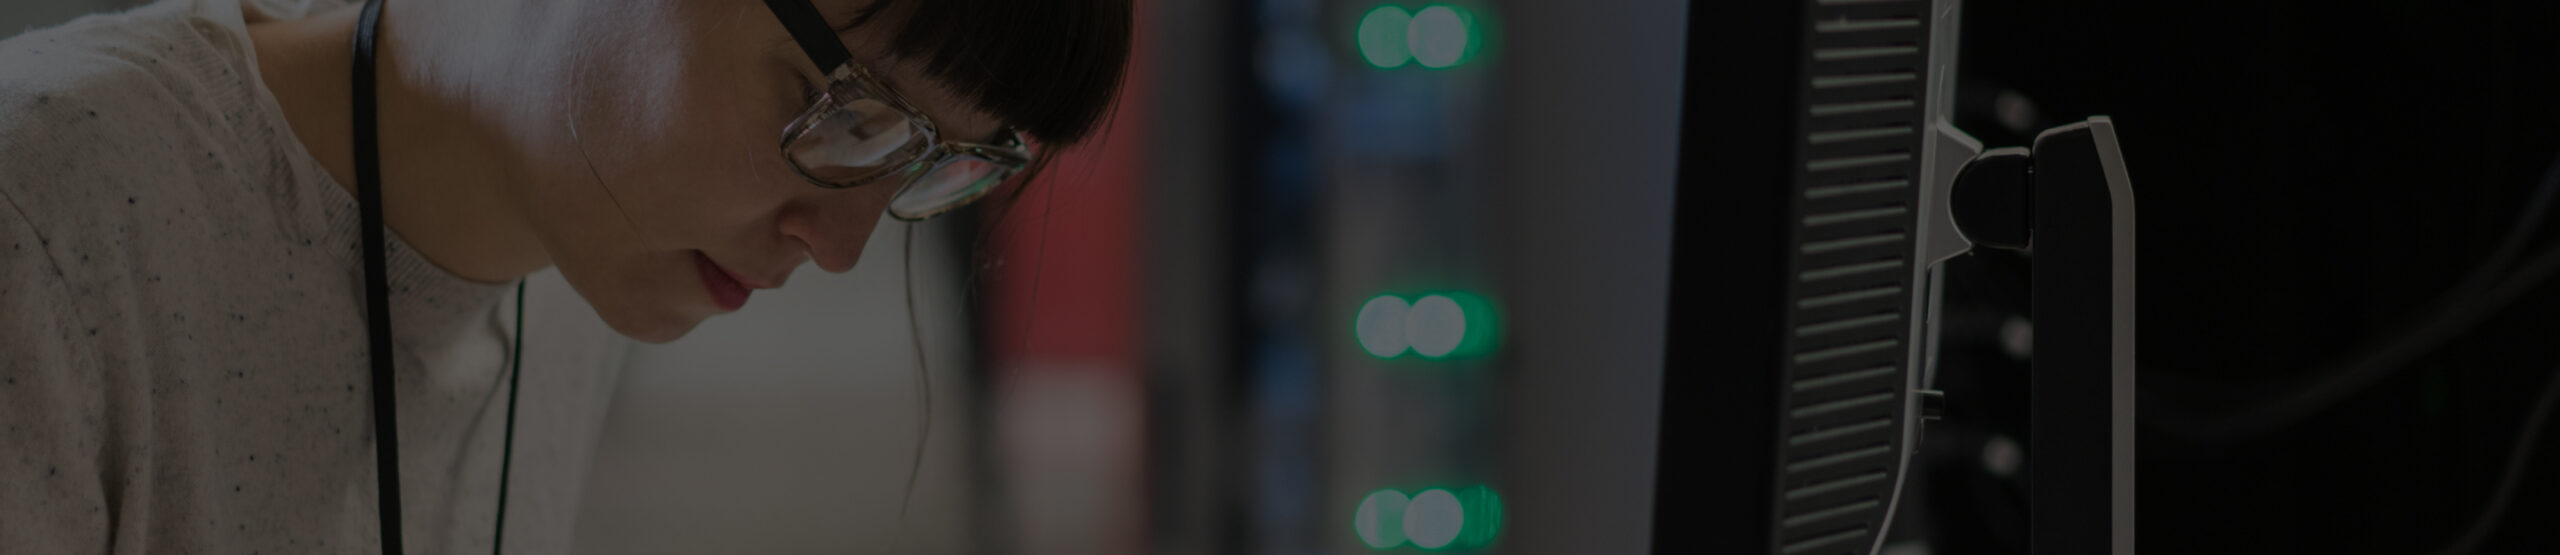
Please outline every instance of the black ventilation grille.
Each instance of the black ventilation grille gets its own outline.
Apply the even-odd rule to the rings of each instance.
[[[1796,252],[1792,253],[1787,367],[1783,388],[1775,552],[1783,555],[1865,553],[1881,534],[1901,454],[1909,344],[1907,315],[1913,258],[1928,43],[1929,0],[1806,0],[1808,13],[1797,128],[1800,132],[1794,188]]]

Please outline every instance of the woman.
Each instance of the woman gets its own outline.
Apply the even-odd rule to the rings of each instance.
[[[555,424],[513,439],[512,367],[597,390],[610,374],[610,334],[522,324],[523,277],[553,265],[604,327],[639,342],[671,342],[708,317],[739,308],[754,289],[776,287],[802,262],[847,272],[881,214],[916,220],[959,207],[1029,172],[1044,153],[1086,137],[1109,107],[1128,51],[1130,8],[1126,0],[382,0],[378,14],[333,0],[168,0],[123,14],[90,17],[0,42],[0,456],[0,553],[108,553],[394,551],[563,550],[601,391],[527,399]],[[515,362],[516,341],[526,329],[550,359]],[[391,233],[368,250],[366,229]]]

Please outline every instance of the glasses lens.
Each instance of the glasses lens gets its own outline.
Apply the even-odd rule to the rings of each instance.
[[[918,219],[932,216],[960,206],[982,195],[1010,174],[1007,166],[974,158],[959,158],[932,171],[908,186],[891,200],[890,211],[899,218]]]
[[[802,173],[815,180],[840,187],[857,185],[908,169],[904,167],[918,158],[931,144],[927,133],[886,102],[873,98],[858,98],[840,105],[809,126],[787,146],[790,158]],[[827,107],[823,105],[818,110],[825,113]]]

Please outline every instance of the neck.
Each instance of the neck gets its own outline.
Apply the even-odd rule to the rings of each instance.
[[[381,189],[386,225],[434,265],[464,279],[488,283],[510,282],[551,264],[532,230],[527,201],[530,184],[522,163],[508,154],[494,124],[520,115],[501,113],[503,107],[472,102],[474,85],[498,69],[479,64],[494,58],[438,47],[429,37],[489,37],[485,32],[443,33],[432,28],[442,23],[427,11],[459,3],[446,0],[435,2],[387,2],[377,31],[376,80]],[[356,184],[352,143],[351,46],[359,11],[350,6],[294,20],[251,22],[250,31],[264,84],[274,93],[295,136],[352,197]]]

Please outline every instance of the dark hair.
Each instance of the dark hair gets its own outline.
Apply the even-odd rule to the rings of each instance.
[[[886,13],[894,18],[890,55],[920,62],[925,73],[1001,120],[1054,147],[1079,142],[1095,131],[1108,113],[1122,81],[1133,39],[1132,0],[874,0],[838,31],[861,26]]]

